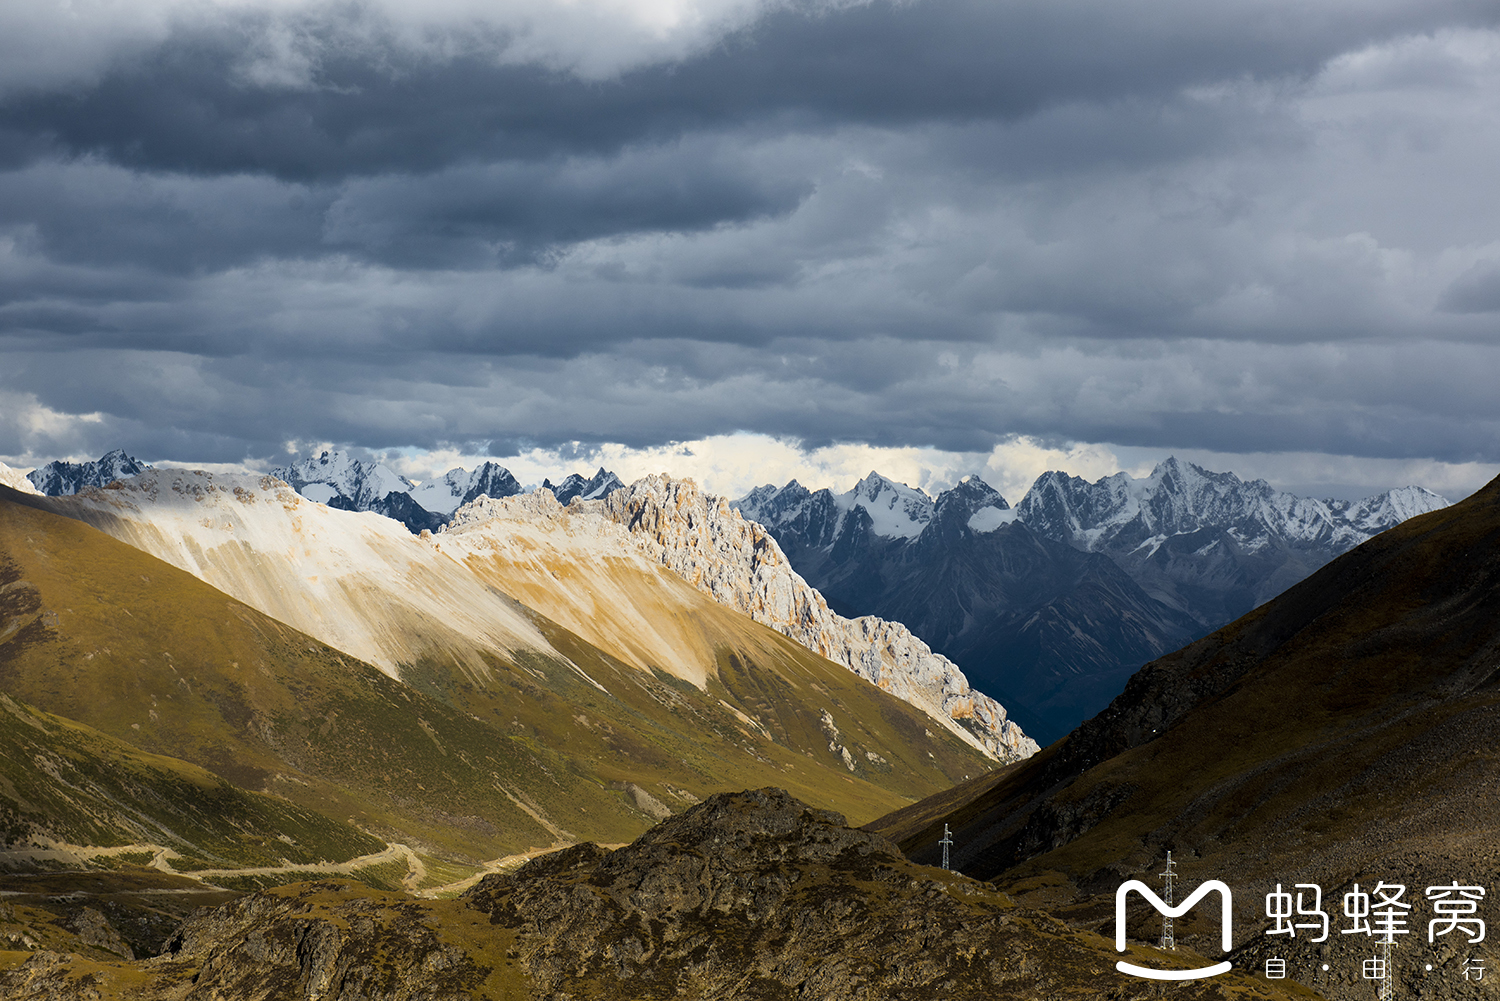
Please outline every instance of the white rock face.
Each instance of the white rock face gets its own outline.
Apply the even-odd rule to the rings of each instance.
[[[625,663],[644,671],[659,669],[705,689],[725,620],[746,631],[763,632],[743,617],[719,606],[641,550],[629,533],[597,509],[560,505],[548,489],[503,498],[481,497],[458,509],[452,522],[433,538],[445,553],[462,562],[476,576]]]
[[[820,594],[795,573],[773,537],[760,525],[742,518],[725,499],[703,495],[692,481],[651,475],[598,501],[575,502],[568,510],[595,510],[628,529],[641,550],[717,601],[738,610],[830,660],[843,665],[892,694],[923,710],[940,724],[1001,761],[1019,760],[1036,752],[1038,745],[1009,720],[1005,709],[989,697],[971,689],[961,670],[898,624],[870,616],[847,620],[830,610]]]
[[[3,463],[0,463],[0,484],[24,493],[33,494],[41,493],[27,478],[25,471],[15,469]]]
[[[484,650],[534,651],[564,660],[520,611],[442,550],[441,537],[414,537],[398,522],[376,514],[335,510],[309,500],[275,477],[164,469],[148,471],[103,488],[87,487],[75,496],[51,498],[46,504],[58,514],[78,519],[189,573],[250,606],[400,678],[401,666],[428,657],[458,662],[478,679],[488,676]]]

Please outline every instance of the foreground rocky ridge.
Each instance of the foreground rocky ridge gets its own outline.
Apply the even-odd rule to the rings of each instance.
[[[0,974],[0,994],[72,1001],[198,1001],[324,998],[339,1001],[481,998],[538,1001],[635,1001],[673,998],[742,1001],[929,1001],[934,998],[981,999],[1142,998],[1156,996],[1156,985],[1115,973],[1113,942],[1092,931],[1077,929],[964,876],[911,864],[883,837],[847,828],[839,815],[810,807],[777,788],[716,795],[613,853],[590,843],[539,858],[511,874],[488,877],[459,900],[418,901],[340,881],[304,883],[252,895],[190,917],[158,958],[128,964],[46,952]],[[1175,986],[1174,996],[1189,998],[1289,997],[1276,985],[1233,974]],[[1185,950],[1156,964],[1189,966],[1195,959]],[[1128,957],[1139,961],[1146,952],[1133,944]]]
[[[870,616],[849,620],[831,611],[820,594],[797,575],[767,530],[740,517],[724,499],[704,495],[692,481],[650,475],[597,501],[576,500],[565,510],[574,517],[594,517],[626,529],[631,544],[652,561],[668,569],[716,601],[778,631],[816,653],[843,666],[921,710],[949,730],[999,761],[1020,760],[1038,749],[994,699],[972,689],[957,665],[933,651],[901,624]],[[496,518],[558,520],[563,514],[539,494],[479,502],[458,511],[449,531],[461,537],[465,528]]]

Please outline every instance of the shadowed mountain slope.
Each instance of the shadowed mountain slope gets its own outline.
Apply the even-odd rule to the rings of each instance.
[[[743,513],[771,530],[797,570],[843,615],[874,614],[901,623],[961,667],[977,687],[1000,700],[1034,738],[1049,744],[1107,705],[1136,670],[1275,596],[1342,552],[1411,516],[1447,505],[1443,497],[1409,486],[1355,503],[1306,499],[1169,457],[1141,480],[1122,473],[1092,483],[1057,472],[1044,473],[1015,508],[977,476],[967,477],[935,499],[872,473],[846,495],[797,485],[758,488],[736,503]]]
[[[1242,947],[1253,961],[1273,945],[1261,935],[1260,900],[1274,883],[1318,883],[1328,895],[1384,880],[1416,888],[1453,882],[1489,885],[1500,864],[1500,816],[1494,811],[1494,790],[1500,781],[1500,484],[1499,479],[1460,504],[1406,521],[1344,555],[1278,598],[1212,635],[1142,669],[1107,709],[1037,756],[878,821],[871,827],[898,839],[914,859],[931,859],[944,822],[954,827],[962,870],[1013,887],[1029,887],[1101,918],[1103,899],[1125,877],[1155,872],[1166,849],[1190,863],[1197,878],[1214,876],[1252,890],[1240,898],[1246,921]],[[1460,954],[1451,942],[1436,946],[1434,966],[1451,971]],[[1312,984],[1334,996],[1354,996],[1355,987],[1332,979]],[[1353,956],[1360,935],[1330,946],[1336,958]],[[1309,944],[1288,941],[1291,956],[1312,964]],[[1397,977],[1410,988],[1425,970],[1410,964]]]
[[[962,668],[975,687],[996,699],[1043,745],[1107,703],[1140,665],[1184,644],[1202,630],[1190,616],[1151,597],[1107,555],[1087,552],[1043,535],[1018,520],[1002,496],[976,477],[966,478],[932,503],[922,494],[871,473],[851,494],[836,497],[826,490],[810,492],[794,482],[780,491],[768,487],[739,502],[747,518],[763,519],[799,573],[821,592],[835,611],[845,615],[872,614],[903,625]],[[881,509],[872,514],[864,504],[876,503]]]

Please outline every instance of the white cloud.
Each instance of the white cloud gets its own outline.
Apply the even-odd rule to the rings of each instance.
[[[601,465],[628,482],[659,472],[694,480],[707,492],[736,499],[763,483],[781,486],[794,478],[812,490],[825,487],[842,493],[872,470],[935,495],[975,472],[1015,505],[1042,473],[1057,470],[1092,481],[1123,471],[1140,479],[1171,454],[1215,472],[1233,472],[1243,480],[1266,479],[1272,486],[1306,496],[1362,498],[1402,485],[1420,485],[1456,501],[1500,474],[1500,464],[1450,463],[1424,459],[1376,459],[1305,452],[1281,453],[1227,453],[1196,449],[1137,448],[1099,443],[1046,444],[1024,436],[999,444],[989,454],[956,452],[930,448],[885,448],[861,444],[837,444],[804,451],[795,441],[741,432],[650,448],[631,448],[618,444],[566,449],[533,449],[511,456],[491,456],[455,448],[389,452],[382,461],[414,481],[434,478],[455,467],[470,469],[487,460],[499,462],[528,487],[575,472],[588,476]]]
[[[0,455],[0,461],[14,468],[29,469],[58,457],[77,459],[88,457],[79,451],[91,436],[89,432],[103,423],[104,416],[98,412],[75,414],[62,412],[42,404],[34,393],[0,388],[0,440],[17,449],[10,455]]]
[[[1056,449],[1021,437],[1000,445],[988,454],[946,451],[934,448],[882,447],[853,442],[803,450],[796,441],[740,432],[649,448],[609,444],[568,449],[532,449],[517,455],[494,457],[452,449],[387,453],[386,462],[403,475],[417,480],[433,478],[458,465],[470,469],[489,458],[502,464],[526,485],[539,484],[545,477],[556,481],[571,471],[588,475],[602,465],[628,481],[656,472],[692,479],[709,492],[734,499],[767,482],[781,487],[793,478],[813,489],[827,487],[842,493],[871,471],[935,494],[950,487],[965,475],[977,473],[1015,503],[1040,473],[1055,468],[1092,479],[1118,472],[1122,467],[1107,446],[1078,444]]]

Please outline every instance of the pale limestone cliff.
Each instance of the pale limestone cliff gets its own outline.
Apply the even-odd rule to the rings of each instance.
[[[641,551],[713,598],[778,631],[828,659],[845,666],[885,690],[919,708],[940,723],[1003,762],[1035,754],[1039,746],[1008,718],[1003,706],[971,688],[961,670],[950,660],[936,653],[901,624],[869,616],[849,620],[831,611],[822,596],[795,572],[773,537],[759,524],[743,519],[724,499],[703,494],[692,481],[651,475],[596,501],[575,501],[568,510],[596,511],[627,529]]]
[[[4,463],[0,463],[0,484],[25,493],[34,494],[40,493],[26,477],[26,472],[12,468]]]

